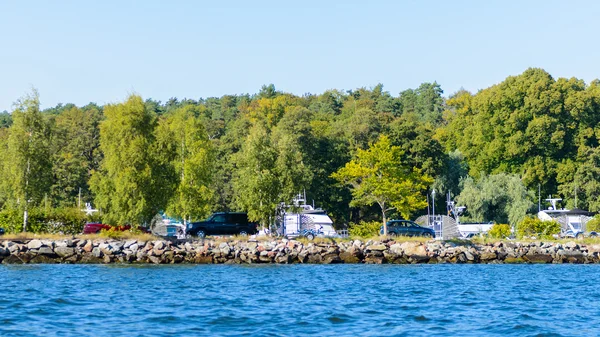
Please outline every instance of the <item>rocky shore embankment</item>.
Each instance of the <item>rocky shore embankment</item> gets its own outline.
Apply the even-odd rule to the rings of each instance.
[[[412,241],[406,242],[398,242],[391,240],[375,241],[303,242],[294,240],[276,239],[265,241],[220,240],[178,241],[159,240],[152,241],[98,239],[92,240],[75,238],[59,240],[8,240],[0,241],[0,261],[4,264],[39,263],[138,263],[171,264],[187,263],[192,264],[251,264],[270,263],[285,264],[298,263],[321,264],[346,263],[397,264],[432,263],[600,263],[600,245],[587,245],[576,242],[559,243],[555,242],[499,242],[484,244],[431,241],[425,242]]]

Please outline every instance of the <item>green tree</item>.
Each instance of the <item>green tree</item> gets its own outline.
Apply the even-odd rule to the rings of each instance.
[[[522,220],[526,213],[534,204],[530,201],[532,197],[528,192],[519,176],[512,174],[506,174],[502,173],[488,176],[483,174],[476,182],[473,178],[469,177],[462,181],[462,191],[457,198],[458,203],[466,206],[472,220],[479,221],[494,221],[498,223],[509,223],[514,225]]]
[[[37,205],[43,200],[49,191],[52,181],[52,164],[50,160],[50,129],[40,110],[38,93],[34,89],[32,93],[17,101],[15,109],[12,114],[13,120],[8,141],[7,155],[6,159],[10,159],[9,171],[6,172],[11,183],[12,201],[24,213],[23,224],[23,231],[27,230],[28,211],[32,205]]]
[[[168,171],[163,172],[165,178],[162,184],[171,184],[175,186],[173,193],[168,202],[166,209],[168,215],[183,219],[184,223],[191,219],[197,219],[206,215],[211,210],[214,192],[210,187],[214,162],[214,153],[212,145],[202,123],[199,118],[195,117],[195,106],[189,105],[177,109],[170,115],[160,121],[157,131],[157,155],[166,161],[165,165],[171,165]]]
[[[154,139],[154,130],[156,122],[154,114],[148,111],[141,97],[136,95],[131,95],[124,103],[110,104],[105,107],[104,112],[106,118],[100,125],[100,146],[104,156],[99,170],[93,173],[90,183],[97,205],[103,212],[105,221],[112,224],[142,224],[148,222],[159,210],[164,209],[169,194],[163,191],[162,181],[157,178],[164,169],[153,155],[152,150]],[[173,186],[165,186],[168,191]]]
[[[423,83],[416,89],[409,89],[400,93],[399,98],[399,102],[400,108],[403,114],[415,114],[421,121],[436,124],[440,123],[442,119],[442,114],[444,110],[444,98],[442,97],[443,91],[438,83],[434,82],[435,83]]]
[[[279,195],[280,201],[289,202],[296,195],[311,185],[314,170],[311,164],[310,152],[313,148],[314,144],[310,122],[312,115],[310,111],[303,107],[295,107],[288,110],[272,133],[272,143],[277,155],[275,163],[275,171],[279,181]]]
[[[54,135],[52,144],[53,150],[53,170],[54,180],[52,188],[52,199],[60,205],[75,205],[80,196],[83,201],[92,200],[88,182],[93,171],[97,170],[101,158],[99,138],[100,138],[99,124],[102,118],[102,113],[98,106],[92,104],[82,108],[74,106],[60,113],[55,120]]]
[[[585,148],[581,154],[581,158],[579,163],[572,161],[567,161],[560,165],[558,177],[562,183],[560,187],[559,192],[564,196],[567,201],[567,207],[575,207],[585,209],[594,212],[600,211],[600,148]]]
[[[425,207],[426,203],[422,193],[433,180],[416,168],[408,166],[402,163],[402,150],[396,146],[392,146],[389,137],[382,135],[377,142],[373,144],[366,150],[358,150],[354,159],[349,162],[331,176],[341,183],[352,187],[352,200],[351,205],[356,206],[378,204],[381,210],[383,220],[384,234],[387,235],[387,212],[395,210],[407,219],[412,211]]]
[[[12,118],[11,114],[6,111],[2,111],[4,112],[0,112],[0,128],[9,128],[12,123]]]
[[[248,216],[251,221],[260,221],[264,226],[271,213],[272,215],[279,200],[280,183],[276,171],[277,152],[271,142],[271,138],[265,125],[261,122],[257,122],[252,128],[242,147],[241,151],[234,156],[236,166],[233,178],[233,186],[235,193],[234,200],[234,204],[238,207],[248,212]]]

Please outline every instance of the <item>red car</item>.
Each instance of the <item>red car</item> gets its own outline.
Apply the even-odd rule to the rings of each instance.
[[[100,233],[101,230],[108,230],[112,228],[114,228],[119,231],[126,231],[131,229],[131,225],[119,226],[113,226],[105,224],[99,223],[87,223],[84,227],[83,234],[91,234]],[[143,227],[138,226],[137,229],[138,229],[145,233],[149,233],[151,232],[147,229]]]

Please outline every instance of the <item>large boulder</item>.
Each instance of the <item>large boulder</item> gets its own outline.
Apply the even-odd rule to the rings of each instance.
[[[404,253],[406,255],[410,257],[427,257],[427,253],[424,245],[419,242],[403,242],[400,247]]]
[[[27,243],[27,248],[30,249],[38,249],[43,246],[43,244],[41,240],[34,239],[34,240],[29,241],[28,245]]]
[[[56,254],[62,258],[66,258],[71,256],[75,254],[75,252],[74,248],[65,246],[57,246],[54,250]]]

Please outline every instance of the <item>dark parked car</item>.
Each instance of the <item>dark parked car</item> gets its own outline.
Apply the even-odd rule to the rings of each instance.
[[[435,238],[435,231],[430,228],[423,227],[412,221],[408,220],[392,220],[387,222],[387,228],[389,236],[419,236]],[[383,225],[380,231],[383,235]]]
[[[249,222],[248,217],[246,213],[232,212],[219,212],[211,215],[207,220],[199,222],[192,222],[188,224],[186,233],[193,236],[203,237],[207,235],[251,235],[257,233],[258,224]]]

